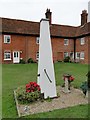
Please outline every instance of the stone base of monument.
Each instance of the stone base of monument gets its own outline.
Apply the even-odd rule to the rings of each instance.
[[[65,86],[63,92],[66,93],[70,93],[71,91],[69,89],[69,84],[68,79],[69,78],[65,77]]]
[[[63,90],[64,93],[70,93],[72,91],[68,90]]]
[[[88,99],[89,92],[90,91],[87,91],[86,96]]]

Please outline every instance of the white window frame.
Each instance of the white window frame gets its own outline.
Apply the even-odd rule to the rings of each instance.
[[[85,55],[84,51],[83,53],[82,51],[80,54],[80,59],[84,59]]]
[[[80,44],[83,45],[85,44],[85,38],[84,37],[80,39]]]
[[[39,41],[40,37],[36,37],[36,44],[39,44]]]
[[[68,52],[64,52],[64,58],[70,55],[69,54]],[[66,55],[65,56],[65,54],[66,54]]]
[[[69,43],[69,39],[64,39],[64,45],[68,45]],[[66,40],[66,44],[65,42]]]
[[[36,59],[38,62],[39,58],[39,52],[37,52],[36,55]]]
[[[4,35],[4,43],[9,44],[11,43],[11,36],[9,35]],[[8,43],[8,37],[10,39]]]
[[[76,57],[76,59],[80,59],[80,53],[81,52],[76,52]],[[77,56],[78,55],[79,53],[79,56]]]
[[[72,58],[74,58],[74,52],[71,52],[70,51],[70,55],[72,53],[72,57],[70,56]]]
[[[4,51],[4,60],[11,60],[11,51]],[[10,56],[9,58],[7,57]]]

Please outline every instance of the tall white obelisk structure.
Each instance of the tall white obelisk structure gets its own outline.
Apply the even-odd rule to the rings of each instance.
[[[88,22],[90,22],[90,0],[88,3]]]
[[[40,24],[40,35],[39,50],[39,54],[38,69],[38,79],[37,81],[41,88],[41,93],[44,93],[44,98],[50,97],[51,98],[55,97],[57,96],[56,91],[56,85],[55,80],[54,69],[53,62],[52,49],[51,42],[50,33],[49,20],[47,19],[41,19]]]

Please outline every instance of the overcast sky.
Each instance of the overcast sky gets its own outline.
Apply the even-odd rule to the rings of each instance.
[[[72,25],[76,26],[80,25],[81,21],[81,16],[82,10],[86,9],[88,12],[88,3],[90,0],[0,0],[0,17],[10,18],[26,20],[39,22],[41,18],[45,18],[45,13],[47,8],[49,8],[51,10],[52,14],[52,23],[55,24]]]

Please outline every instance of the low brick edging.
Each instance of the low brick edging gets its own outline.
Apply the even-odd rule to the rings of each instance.
[[[19,110],[19,106],[18,101],[16,97],[16,91],[14,89],[14,95],[16,106],[19,118],[20,117],[21,117],[20,111]]]

